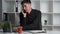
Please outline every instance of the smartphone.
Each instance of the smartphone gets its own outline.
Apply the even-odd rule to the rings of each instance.
[[[23,10],[24,13],[27,13],[25,12],[27,11]]]

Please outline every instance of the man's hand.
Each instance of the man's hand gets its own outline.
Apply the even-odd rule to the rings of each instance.
[[[22,11],[23,16],[26,17],[26,13],[25,13]]]

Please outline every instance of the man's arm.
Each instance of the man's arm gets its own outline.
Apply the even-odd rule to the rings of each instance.
[[[41,18],[41,11],[33,21],[32,24],[27,25],[23,26],[23,29],[29,29],[33,28],[33,30],[35,26],[36,28],[38,24],[39,26],[37,27],[39,27],[41,31],[42,29]]]

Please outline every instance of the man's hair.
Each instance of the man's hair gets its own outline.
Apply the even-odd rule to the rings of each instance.
[[[21,3],[21,5],[25,3],[30,3],[31,5],[31,1],[29,0],[23,0]]]

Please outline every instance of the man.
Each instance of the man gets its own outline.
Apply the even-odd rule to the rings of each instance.
[[[42,30],[41,17],[41,12],[38,10],[32,9],[31,2],[30,0],[23,0],[21,3],[22,7],[22,11],[19,16],[20,16],[20,26],[24,27],[23,28],[23,30]]]

